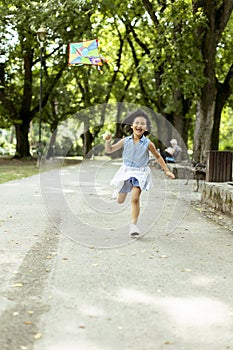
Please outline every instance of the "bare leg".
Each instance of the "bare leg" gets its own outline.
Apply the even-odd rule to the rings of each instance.
[[[141,189],[138,187],[133,187],[132,189],[131,206],[131,223],[136,225],[137,223],[138,218],[140,213],[140,199]]]
[[[117,200],[119,204],[125,203],[124,202],[126,198],[127,194],[127,193],[119,192],[118,195]]]

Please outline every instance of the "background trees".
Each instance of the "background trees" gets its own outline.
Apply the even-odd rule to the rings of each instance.
[[[218,66],[220,56],[217,57],[217,51],[221,46],[225,47],[224,53],[226,58],[229,53],[229,47],[225,46],[228,35],[226,30],[224,38],[222,37],[232,12],[233,8],[233,1],[214,1],[207,1],[203,3],[197,0],[193,2],[193,7],[194,13],[202,13],[206,21],[199,26],[196,31],[197,40],[204,63],[204,69],[203,74],[206,79],[206,83],[201,88],[200,98],[197,103],[196,122],[194,137],[194,159],[199,160],[205,157],[205,151],[212,148],[217,149],[218,147],[219,129],[221,114],[223,108],[232,91],[233,65],[231,61],[227,62],[223,70]],[[218,80],[217,69],[221,70],[221,76],[222,82]]]
[[[39,47],[36,37],[36,30],[43,24],[47,29],[47,39],[43,55],[43,126],[47,125],[51,133],[55,131],[59,123],[85,108],[99,104],[111,102],[130,102],[148,107],[159,113],[172,123],[178,131],[186,144],[193,144],[195,162],[204,159],[206,150],[219,148],[219,133],[222,114],[226,120],[232,115],[232,44],[233,20],[232,16],[233,4],[231,0],[202,1],[180,0],[161,1],[131,0],[125,3],[119,0],[77,1],[72,0],[53,2],[49,1],[26,3],[20,0],[9,3],[5,0],[1,0],[1,36],[0,55],[2,59],[0,63],[0,123],[2,127],[14,125],[17,139],[16,156],[25,157],[30,156],[32,143],[28,139],[30,124],[37,125],[39,106]],[[102,54],[108,58],[111,65],[103,67],[103,74],[93,67],[68,67],[67,46],[69,42],[89,39],[99,37]],[[84,118],[86,130],[83,136],[84,154],[88,153],[92,146],[92,141],[97,135],[104,123],[105,115],[103,107],[100,125],[93,135],[91,131],[92,122],[91,118]],[[167,133],[162,122],[157,120],[158,133],[167,144],[172,136]],[[120,120],[122,110],[116,114],[116,122]],[[116,128],[116,138],[120,131]]]

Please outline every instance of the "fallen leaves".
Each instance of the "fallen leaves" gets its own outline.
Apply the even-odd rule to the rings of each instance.
[[[51,259],[54,258],[50,255],[49,255],[45,258],[47,259]]]
[[[79,326],[80,329],[85,329],[86,327],[86,326],[82,324],[80,325]]]
[[[171,341],[167,340],[166,341],[165,340],[163,344],[166,345],[170,345],[175,344]]]
[[[46,256],[46,259],[51,259],[58,254],[56,253],[58,252],[50,252],[48,256]]]
[[[31,315],[35,313],[34,312],[33,310],[28,310],[27,313]]]
[[[23,287],[23,283],[19,282],[20,283],[16,283],[12,285],[11,286],[11,287],[16,288],[18,288]]]
[[[34,339],[37,340],[41,338],[42,336],[42,334],[41,333],[37,333],[34,335]]]

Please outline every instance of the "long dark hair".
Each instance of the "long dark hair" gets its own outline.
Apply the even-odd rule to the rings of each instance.
[[[132,133],[132,129],[131,127],[133,124],[134,120],[138,117],[142,117],[146,119],[147,125],[147,131],[144,132],[145,137],[146,136],[151,132],[151,123],[148,114],[144,111],[140,109],[137,109],[129,114],[123,121],[121,124],[122,129],[126,131],[128,133]]]

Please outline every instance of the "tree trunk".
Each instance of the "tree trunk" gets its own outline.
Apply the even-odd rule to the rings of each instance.
[[[15,158],[25,158],[31,156],[30,151],[30,147],[28,135],[29,133],[31,118],[30,113],[30,109],[32,97],[32,77],[33,55],[33,49],[25,46],[23,41],[22,47],[24,50],[23,60],[24,64],[24,85],[22,98],[21,103],[21,109],[19,115],[15,119],[17,120],[15,124],[16,134],[16,151]]]
[[[185,99],[183,94],[178,90],[174,92],[174,99],[176,103],[177,107],[173,114],[173,119],[172,123],[174,127],[182,139],[185,145],[187,146],[188,138],[188,131],[190,123],[190,118],[187,118],[187,115],[190,109],[191,105],[191,99]]]
[[[83,152],[84,156],[86,159],[90,159],[93,155],[92,148],[93,135],[91,134],[90,130],[88,130],[84,132],[83,137]]]
[[[223,107],[225,103],[225,100],[223,92],[221,88],[221,86],[220,85],[217,92],[216,101],[216,107],[214,113],[214,120],[211,138],[211,149],[214,150],[218,150],[219,146],[219,137],[220,129],[221,115]]]
[[[224,83],[218,83],[217,86],[216,106],[215,111],[214,118],[213,133],[212,131],[211,148],[213,150],[218,150],[219,144],[219,135],[220,131],[221,115],[222,111],[226,102],[231,95],[232,93],[231,81],[233,80],[233,64],[232,64],[225,79]]]
[[[211,150],[211,136],[213,128],[214,117],[215,103],[215,98],[213,97],[212,101],[209,102],[209,105],[203,98],[197,105],[196,120],[194,134],[194,146],[193,159],[195,163],[200,162],[206,162],[206,151]]]
[[[215,65],[216,49],[221,37],[222,33],[226,26],[233,8],[233,4],[231,0],[225,0],[219,8],[218,6],[209,0],[202,2],[198,0],[193,1],[193,6],[194,12],[198,11],[201,6],[207,19],[207,25],[200,26],[197,31],[197,45],[199,41],[199,37],[201,37],[201,43],[200,47],[202,54],[204,65],[204,75],[208,81],[201,90],[201,98],[197,105],[196,120],[194,134],[194,139],[193,160],[196,162],[202,162],[206,160],[206,151],[210,150],[212,145],[211,140],[213,129],[216,110],[216,104],[218,83],[215,74]]]
[[[89,159],[92,157],[93,153],[92,148],[93,136],[90,131],[90,121],[87,116],[84,115],[84,132],[81,136],[83,143],[83,154],[84,158]]]
[[[57,128],[55,128],[50,139],[50,141],[47,154],[47,159],[49,159],[53,157],[54,155],[54,148],[56,140],[57,132]]]
[[[167,115],[164,116],[160,114],[155,113],[155,118],[157,129],[157,133],[151,133],[158,138],[158,147],[162,152],[166,149],[165,148],[169,146],[171,138],[172,138],[172,131],[173,127],[171,122],[170,121],[170,114],[169,116]]]
[[[215,106],[216,96],[217,89],[216,89],[215,66],[216,45],[215,28],[214,26],[215,10],[214,8],[205,8],[208,17],[208,21],[209,25],[203,38],[201,49],[204,65],[204,75],[208,81],[201,90],[201,96],[200,100],[197,104],[196,120],[194,134],[194,141],[193,158],[194,162],[201,162],[205,161],[206,155],[206,151],[211,150],[211,136],[213,127]],[[208,4],[205,6],[208,7]]]
[[[22,123],[17,123],[15,124],[16,136],[16,142],[17,140],[16,147],[16,152],[15,157],[18,158],[26,158],[31,157],[30,151],[30,147],[28,137],[29,130],[30,126],[30,122],[28,122],[24,120]]]

